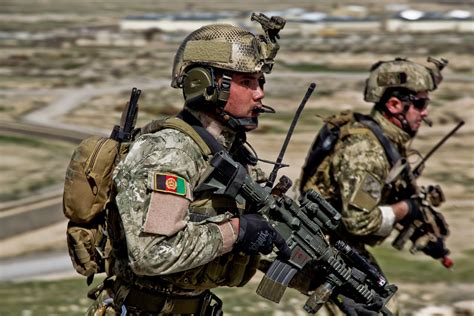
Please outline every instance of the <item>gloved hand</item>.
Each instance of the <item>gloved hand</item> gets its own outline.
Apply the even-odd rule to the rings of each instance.
[[[240,225],[238,237],[234,247],[235,251],[241,251],[250,255],[255,255],[260,253],[265,254],[271,253],[274,244],[279,250],[279,254],[283,259],[287,259],[291,256],[291,251],[283,238],[271,225],[271,224],[260,215],[256,214],[246,214],[240,216]]]
[[[399,223],[405,227],[410,224],[415,220],[423,220],[423,215],[420,208],[421,208],[418,201],[414,199],[408,199],[404,200],[408,206],[408,211],[406,215],[401,219]]]
[[[342,312],[349,316],[377,316],[380,314],[376,311],[376,307],[359,303],[357,303],[353,300],[343,295],[339,294],[337,297],[337,301],[336,303]]]
[[[422,252],[431,257],[435,259],[441,259],[445,257],[450,253],[448,249],[445,246],[444,240],[443,239],[438,237],[435,241],[429,241],[426,246],[422,249],[421,248]]]

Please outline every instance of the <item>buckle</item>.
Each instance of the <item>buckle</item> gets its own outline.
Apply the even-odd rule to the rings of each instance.
[[[223,314],[222,306],[223,304],[221,299],[213,293],[211,291],[207,290],[205,293],[199,315],[206,316],[222,316]]]

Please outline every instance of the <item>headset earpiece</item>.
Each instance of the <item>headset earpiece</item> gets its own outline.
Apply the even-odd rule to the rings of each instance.
[[[216,102],[218,94],[218,90],[216,86],[215,78],[212,70],[204,67],[196,67],[189,70],[184,74],[183,85],[183,94],[187,105],[197,102]]]

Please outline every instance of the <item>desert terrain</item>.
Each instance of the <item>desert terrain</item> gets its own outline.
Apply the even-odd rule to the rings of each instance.
[[[391,34],[375,31],[371,35],[354,32],[332,32],[310,36],[293,36],[285,38],[284,29],[281,34],[281,47],[274,70],[267,78],[264,103],[276,108],[277,114],[262,115],[259,129],[248,136],[248,140],[261,159],[272,160],[276,159],[294,113],[309,84],[316,81],[318,87],[304,109],[283,161],[291,166],[279,171],[297,182],[306,153],[325,117],[347,109],[368,113],[373,105],[364,102],[362,93],[368,70],[373,63],[399,56],[422,62],[429,56],[446,58],[450,63],[443,72],[445,79],[438,89],[431,94],[430,119],[434,122],[433,127],[423,126],[411,148],[425,154],[460,121],[464,120],[465,124],[427,163],[419,182],[423,185],[435,183],[442,185],[447,201],[440,209],[449,223],[451,234],[447,242],[456,266],[449,272],[438,263],[420,254],[412,255],[405,249],[399,252],[392,248],[389,240],[373,251],[391,280],[399,286],[399,298],[403,315],[473,315],[474,305],[474,228],[474,126],[473,33]],[[157,10],[168,11],[164,2],[135,1],[133,6],[119,0],[115,5],[100,4],[90,1],[72,5],[66,0],[32,1],[5,1],[4,12],[0,12],[0,121],[22,121],[108,133],[119,120],[121,111],[133,87],[142,88],[138,126],[151,120],[175,114],[182,106],[181,91],[170,88],[171,64],[176,49],[185,34],[146,33],[119,30],[118,23],[124,16]],[[74,144],[4,132],[0,136],[1,155],[0,162],[0,207],[60,190]],[[10,260],[37,253],[67,252],[65,244],[65,221],[41,229],[0,240],[0,260]],[[251,311],[231,303],[225,315],[246,312],[250,315],[300,315],[304,299],[292,291],[282,309],[259,300]],[[232,6],[226,2],[217,7],[209,0],[196,5],[183,0],[177,2],[176,10],[229,10]],[[416,9],[441,10],[470,7],[461,1],[457,4],[424,1],[416,5]],[[312,10],[334,10],[334,3],[322,0],[319,7],[311,1],[295,1],[293,5]],[[376,1],[354,1],[378,15],[385,8]],[[50,314],[80,314],[88,302],[80,300],[77,310],[55,309]],[[8,310],[19,303],[13,299],[0,311],[0,315],[15,315],[22,309]],[[238,296],[245,302],[254,297],[253,290],[238,289]],[[268,11],[269,1],[254,2],[255,10]],[[276,1],[274,9],[288,9],[288,4]],[[2,294],[12,284],[4,283],[0,287]],[[113,37],[120,45],[101,40]],[[222,295],[229,300],[233,297],[230,290]],[[262,164],[263,170],[270,171],[271,165]],[[71,273],[60,279],[70,279],[75,275]],[[42,305],[32,299],[32,306]]]

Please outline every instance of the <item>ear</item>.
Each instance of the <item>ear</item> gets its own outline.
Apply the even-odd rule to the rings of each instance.
[[[402,112],[404,107],[403,103],[397,98],[395,97],[391,97],[386,103],[385,105],[388,111],[393,115],[398,114]]]

